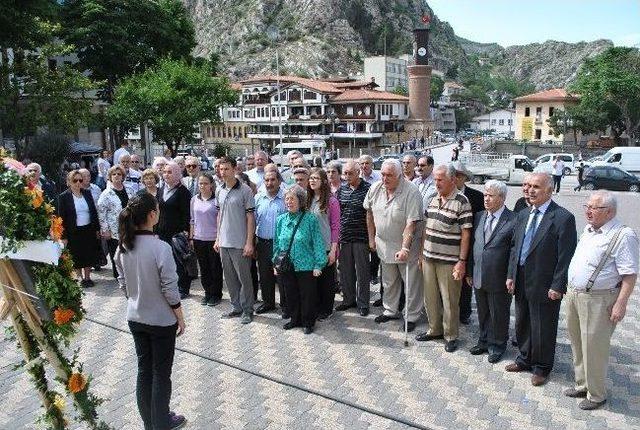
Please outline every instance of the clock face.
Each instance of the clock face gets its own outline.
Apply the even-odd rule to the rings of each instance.
[[[424,47],[420,47],[417,52],[419,56],[425,56],[427,52],[425,48]]]

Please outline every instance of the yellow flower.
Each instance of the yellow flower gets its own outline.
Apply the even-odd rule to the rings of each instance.
[[[64,398],[58,394],[56,394],[54,400],[53,405],[61,411],[65,411],[64,410],[66,406]]]
[[[37,188],[35,188],[25,187],[24,192],[32,199],[31,203],[34,208],[37,209],[44,203],[44,199],[43,194],[41,189]]]
[[[69,391],[73,393],[77,393],[83,390],[86,386],[87,381],[83,375],[78,373],[73,373],[69,378],[67,384]]]
[[[51,204],[47,203],[45,205],[45,209],[48,215],[50,215],[54,213],[55,211],[55,209]]]

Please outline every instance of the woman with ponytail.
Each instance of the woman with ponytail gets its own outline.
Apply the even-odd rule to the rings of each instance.
[[[119,216],[119,244],[115,256],[120,287],[124,290],[128,300],[127,309],[127,318],[130,330],[133,335],[138,362],[138,371],[136,392],[138,408],[144,424],[144,429],[177,429],[186,423],[185,417],[170,412],[169,407],[171,392],[171,373],[174,356],[176,337],[184,334],[185,324],[181,307],[176,267],[170,246],[154,235],[153,230],[158,221],[158,202],[151,194],[145,193],[132,197]]]

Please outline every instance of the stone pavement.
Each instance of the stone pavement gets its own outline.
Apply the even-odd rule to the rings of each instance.
[[[577,407],[577,401],[563,396],[561,392],[572,384],[571,352],[562,309],[555,368],[547,385],[538,388],[530,386],[529,374],[508,374],[503,367],[515,357],[515,348],[510,347],[503,361],[495,365],[488,364],[485,356],[472,356],[466,351],[476,343],[477,323],[461,328],[461,348],[454,354],[445,353],[442,342],[416,343],[411,336],[409,347],[405,348],[399,320],[378,326],[373,319],[380,309],[372,308],[373,314],[364,319],[353,312],[338,314],[328,321],[317,324],[316,332],[306,337],[299,329],[284,332],[279,314],[258,315],[252,324],[241,326],[238,320],[220,320],[221,314],[231,308],[227,300],[215,308],[199,306],[202,289],[194,283],[193,297],[184,301],[188,332],[179,339],[173,374],[172,408],[188,417],[190,429],[324,429],[360,429],[437,428],[460,429],[640,429],[640,295],[637,290],[630,301],[627,315],[614,334],[608,382],[609,401],[603,410],[584,412]],[[73,346],[81,348],[80,358],[94,378],[93,391],[107,400],[100,408],[101,417],[118,429],[141,429],[135,401],[136,362],[131,336],[126,332],[125,301],[112,280],[98,276],[98,286],[87,291],[85,302],[88,315]],[[11,368],[21,357],[12,342],[0,341],[0,396],[3,406],[0,410],[0,429],[24,429],[39,428],[34,422],[41,413],[38,400],[25,373]],[[621,205],[622,220],[638,230],[638,196],[624,195]],[[557,201],[573,209],[580,228],[585,224],[579,208],[587,193],[571,194],[564,188]],[[510,188],[510,202],[516,199],[516,188]],[[423,320],[415,332],[426,328]]]

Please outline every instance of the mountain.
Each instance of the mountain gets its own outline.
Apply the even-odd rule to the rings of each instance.
[[[444,71],[455,65],[462,70],[478,58],[491,64],[494,73],[534,84],[537,89],[564,86],[573,79],[579,66],[584,58],[598,54],[613,44],[604,40],[571,44],[557,41],[504,48],[494,43],[477,43],[457,36],[449,24],[440,20],[423,0],[183,0],[194,21],[198,45],[195,54],[200,56],[219,55],[222,69],[235,79],[276,72],[276,51],[281,73],[311,77],[362,74],[362,58],[372,55],[400,55],[412,52],[412,31],[424,13],[432,15],[430,39],[430,63],[437,69]]]

